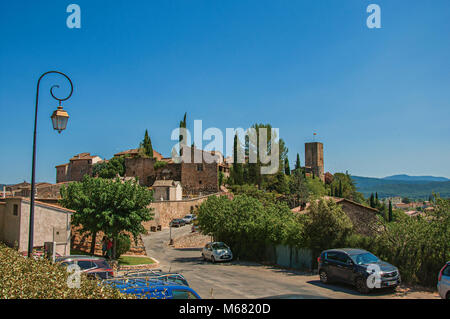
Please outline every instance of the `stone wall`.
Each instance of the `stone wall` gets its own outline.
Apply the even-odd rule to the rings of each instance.
[[[161,225],[163,227],[168,227],[171,220],[175,218],[181,218],[190,213],[192,208],[192,210],[196,211],[200,204],[204,201],[210,196],[215,196],[219,195],[218,193],[216,194],[208,195],[199,197],[192,199],[183,200],[179,201],[156,201],[152,203],[149,207],[153,209],[152,213],[154,213],[153,220],[143,223],[146,230],[150,230],[150,227],[155,226]]]
[[[73,181],[80,181],[83,179],[84,175],[91,175],[92,173],[92,168],[93,164],[91,159],[81,159],[79,160],[75,160],[70,162],[69,170],[68,175],[69,173],[69,177],[68,180]]]
[[[182,168],[181,181],[185,194],[213,193],[217,192],[219,191],[218,180],[218,163],[182,163]]]
[[[363,235],[370,236],[374,234],[377,230],[377,215],[376,210],[360,205],[343,200],[339,204],[350,219],[354,226],[354,230],[358,233]]]
[[[71,249],[76,249],[88,253],[90,252],[92,240],[92,236],[88,233],[82,234],[79,226],[72,226],[71,231]],[[139,237],[136,245],[134,238],[132,234],[128,234],[131,240],[131,247],[129,251],[124,254],[131,255],[146,255],[145,247],[142,240],[140,236]],[[102,241],[104,233],[100,231],[101,232],[97,232],[95,249],[94,255],[102,255]]]

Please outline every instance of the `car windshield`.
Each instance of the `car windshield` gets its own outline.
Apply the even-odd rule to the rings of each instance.
[[[351,255],[352,260],[357,264],[359,265],[366,264],[374,263],[379,261],[378,257],[377,257],[371,253],[367,252],[368,253],[364,253],[356,255]]]
[[[225,244],[221,242],[217,243],[212,244],[212,248],[215,250],[220,249],[228,249],[228,246]]]

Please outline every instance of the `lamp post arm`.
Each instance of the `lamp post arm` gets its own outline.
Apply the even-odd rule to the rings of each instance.
[[[37,84],[36,96],[35,109],[34,130],[33,139],[32,172],[31,183],[30,206],[29,227],[28,250],[28,256],[32,258],[33,246],[34,228],[34,224],[35,184],[36,145],[36,141],[37,119],[38,112],[39,92],[40,82],[43,77],[49,74],[59,74],[65,77],[69,81],[71,90],[68,96],[64,98],[58,98],[53,94],[53,90],[55,87],[59,88],[59,85],[53,85],[50,89],[50,93],[53,98],[59,101],[59,105],[63,101],[64,101],[70,98],[73,92],[73,84],[70,78],[65,74],[61,72],[57,71],[49,71],[42,74],[39,78]]]

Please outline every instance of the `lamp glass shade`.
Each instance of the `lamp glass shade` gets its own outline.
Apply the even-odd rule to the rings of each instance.
[[[51,117],[52,121],[53,127],[56,130],[60,133],[61,131],[66,129],[67,124],[69,116],[67,112],[61,107],[63,106],[58,106],[57,110],[54,111]]]

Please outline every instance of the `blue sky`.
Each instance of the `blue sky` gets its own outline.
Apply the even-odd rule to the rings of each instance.
[[[55,165],[65,163],[74,153],[87,152],[108,158],[118,151],[136,147],[148,128],[155,149],[168,157],[174,143],[169,136],[184,114],[188,111],[188,129],[196,118],[203,120],[203,128],[248,127],[255,123],[269,123],[278,128],[289,149],[291,166],[298,151],[304,164],[304,143],[311,140],[314,131],[325,148],[325,170],[331,172],[348,171],[355,175],[381,177],[399,173],[450,177],[450,45],[449,0],[419,1],[344,0],[338,1],[246,1],[193,0],[189,1],[102,1],[53,1],[0,1],[0,134],[1,138],[0,183],[15,183],[30,179],[35,90],[38,77],[46,71],[54,69],[67,73],[73,80],[75,88],[72,98],[62,104],[71,116],[67,130],[60,134],[53,131],[49,117],[58,104],[49,96],[49,87],[55,83],[61,84],[60,95],[67,93],[64,81],[55,76],[42,81],[38,128],[37,180],[55,182]],[[71,2],[81,6],[82,29],[68,29],[66,8]],[[382,29],[368,29],[366,8],[372,2],[381,6]]]

